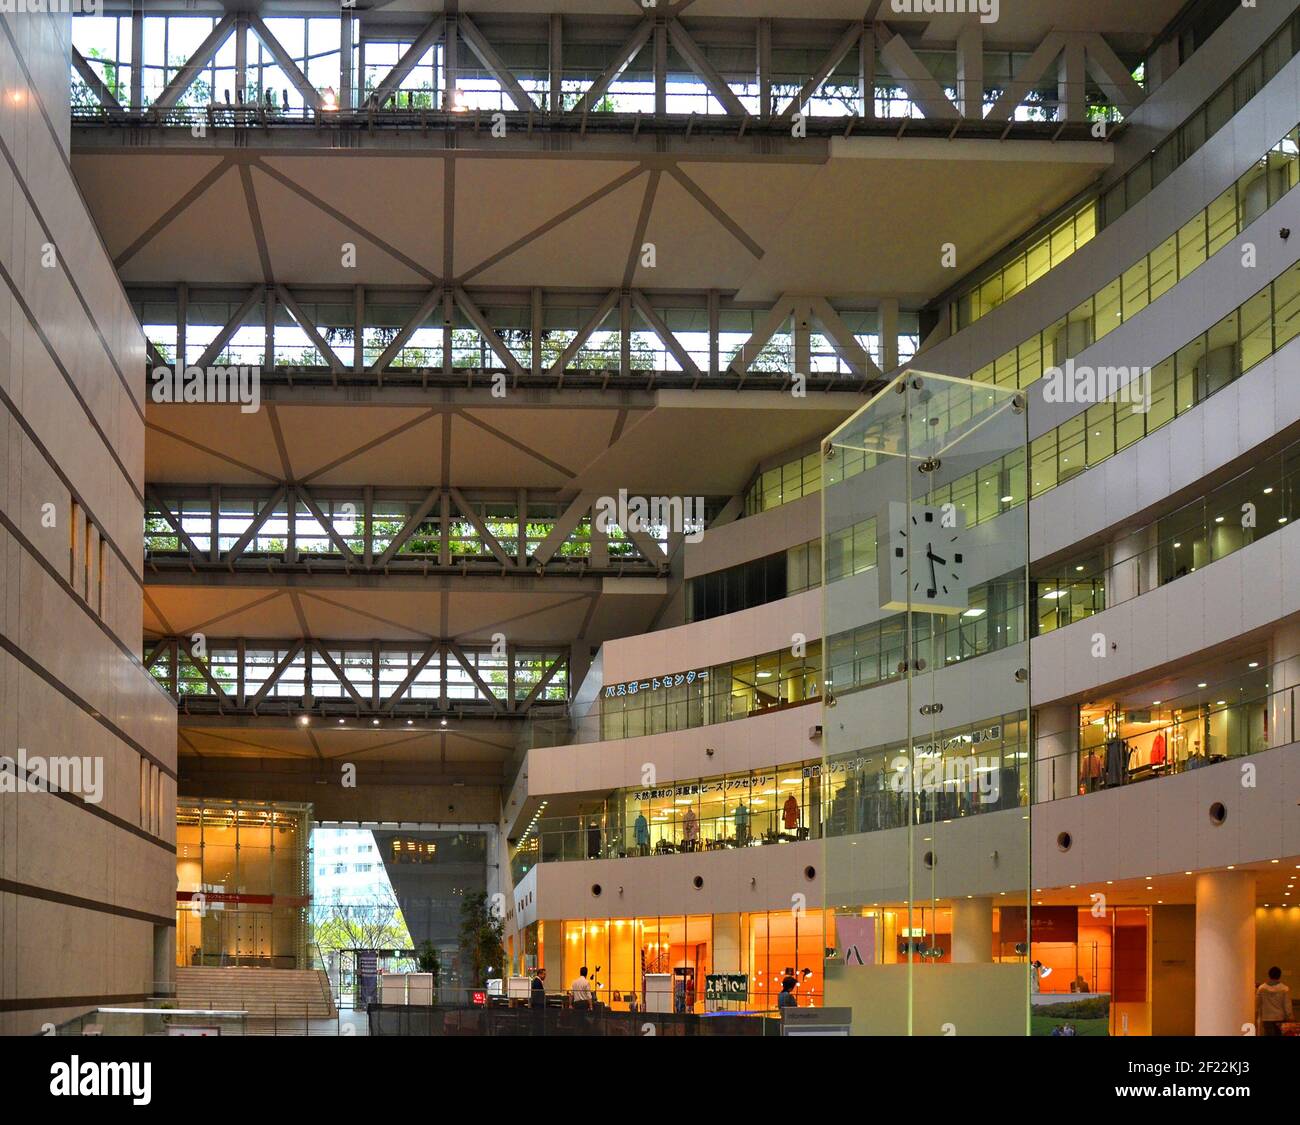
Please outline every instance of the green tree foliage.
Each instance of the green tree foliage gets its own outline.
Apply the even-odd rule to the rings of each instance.
[[[437,950],[428,939],[421,943],[416,952],[416,961],[419,972],[431,974],[433,978],[433,984],[436,989],[441,972],[441,961]]]
[[[503,942],[503,921],[493,913],[486,893],[478,892],[465,897],[461,905],[460,957],[466,984],[470,987],[479,987],[492,977],[502,977],[506,957]]]

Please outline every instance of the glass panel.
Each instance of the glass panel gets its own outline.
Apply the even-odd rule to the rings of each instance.
[[[1014,389],[908,370],[827,439],[822,509],[824,541],[871,512],[877,525],[876,574],[828,582],[823,591],[824,631],[834,638],[827,648],[835,699],[822,746],[826,915],[770,916],[763,925],[769,957],[765,972],[803,969],[805,951],[826,942],[825,1004],[853,1009],[853,1019],[876,1034],[942,1034],[949,1023],[961,1034],[1028,1034],[1030,1013],[1029,948],[1006,940],[1007,918],[1029,904],[1028,695],[1025,632],[1029,504],[1010,505],[1016,468],[1027,460],[1026,412]],[[898,639],[876,667],[893,681],[866,691],[843,679],[847,652],[842,633],[882,636],[887,625]],[[853,453],[871,453],[876,467],[862,474],[844,474],[837,467]],[[997,865],[969,859],[993,836],[999,841]],[[1040,461],[1056,472],[1055,438],[1035,451],[1035,478]],[[875,833],[869,863],[855,836]],[[974,522],[994,524],[988,533],[970,534]],[[1000,655],[969,660],[997,646]],[[1082,463],[1082,417],[1076,434]],[[799,989],[822,987],[811,977]]]

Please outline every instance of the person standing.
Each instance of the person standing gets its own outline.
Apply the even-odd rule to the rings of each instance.
[[[783,980],[782,988],[777,1000],[778,1010],[797,1007],[797,1000],[795,994],[796,981],[792,975]]]
[[[1268,970],[1268,980],[1259,986],[1256,993],[1256,1021],[1259,1036],[1280,1037],[1282,1023],[1291,1021],[1293,1017],[1293,1009],[1289,987],[1281,981],[1282,970],[1275,965]]]
[[[575,978],[570,987],[573,1008],[577,1010],[590,1010],[592,1006],[593,992],[588,976],[588,966],[582,966],[579,971],[579,976]]]
[[[534,1009],[545,1009],[545,983],[546,972],[545,968],[539,968],[532,980],[530,991],[530,1007]]]

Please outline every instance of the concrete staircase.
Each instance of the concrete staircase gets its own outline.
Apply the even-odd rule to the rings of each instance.
[[[320,970],[290,970],[183,966],[176,969],[176,1007],[186,1009],[239,1010],[248,1012],[247,1034],[308,1034],[311,1021],[335,1019],[337,1015],[327,975]]]

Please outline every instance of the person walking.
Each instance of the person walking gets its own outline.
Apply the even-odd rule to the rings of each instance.
[[[1275,965],[1268,970],[1268,980],[1259,986],[1256,993],[1256,1019],[1258,1035],[1276,1037],[1282,1034],[1281,1025],[1293,1019],[1293,1009],[1289,986],[1281,982],[1281,969]]]

